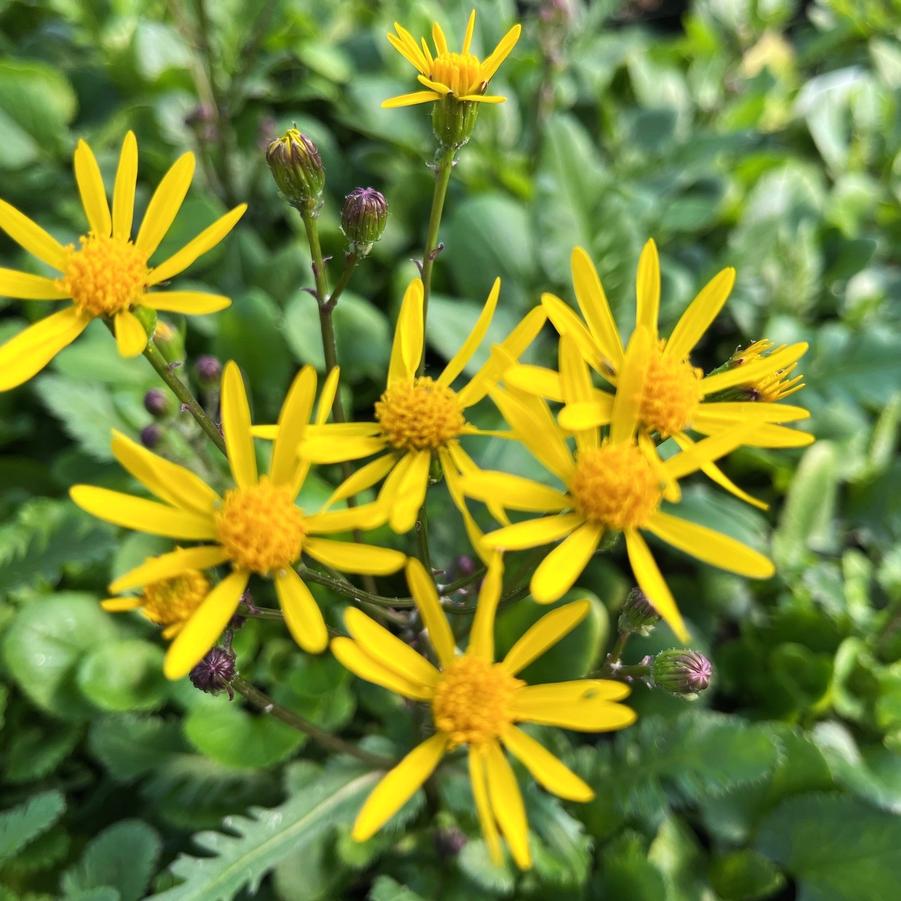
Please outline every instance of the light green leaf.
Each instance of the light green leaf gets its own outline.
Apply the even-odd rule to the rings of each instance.
[[[133,710],[145,710],[157,707],[163,702],[167,691],[167,683],[162,673],[164,651],[157,645],[137,638],[103,644],[91,651],[80,663],[77,674],[78,687],[91,702],[103,710],[114,712]]]
[[[20,805],[0,813],[0,862],[10,859],[31,842],[51,828],[61,817],[66,807],[64,796],[57,789],[36,794]]]

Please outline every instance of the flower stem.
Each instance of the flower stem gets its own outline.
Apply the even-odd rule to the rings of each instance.
[[[153,338],[150,338],[143,353],[160,377],[219,450],[225,455],[227,454],[224,438],[219,429],[194,396],[189,387],[179,379],[155,344]]]
[[[424,336],[427,322],[432,272],[438,250],[438,235],[450,178],[454,166],[455,147],[444,147],[439,150],[435,164],[435,184],[423,258],[421,276],[423,284],[423,322]],[[424,345],[418,371],[419,376],[424,372],[426,354]]]
[[[307,735],[326,749],[351,756],[377,769],[386,769],[394,766],[395,761],[366,751],[324,730],[287,708],[277,703],[267,695],[240,676],[236,676],[230,683],[232,689],[238,692],[263,713],[269,714],[289,726]]]

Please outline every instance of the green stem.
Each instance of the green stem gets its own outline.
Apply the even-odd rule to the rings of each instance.
[[[432,272],[437,253],[439,231],[449,183],[454,164],[455,148],[449,147],[440,149],[435,163],[436,169],[436,177],[423,259],[421,276],[423,284],[423,331],[425,336],[428,314]],[[419,376],[424,372],[426,354],[424,338],[423,352],[418,371]]]
[[[326,749],[351,756],[377,769],[386,769],[394,766],[395,761],[366,751],[324,730],[285,707],[277,703],[267,695],[240,676],[236,676],[230,683],[231,687],[264,713],[269,714],[289,726],[307,735]]]
[[[424,500],[420,510],[414,527],[417,541],[417,554],[423,565],[429,574],[433,575],[428,535],[428,528],[427,501]]]
[[[344,267],[326,304],[329,307],[333,309],[336,305],[341,295],[348,285],[355,269],[360,259],[359,255],[352,251],[348,251],[345,255]]]
[[[187,386],[176,375],[152,339],[150,338],[143,353],[160,377],[219,450],[225,455],[227,454],[224,438],[217,426],[208,415]]]

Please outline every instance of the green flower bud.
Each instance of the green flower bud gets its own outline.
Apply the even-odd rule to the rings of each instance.
[[[447,94],[440,100],[434,103],[432,109],[432,119],[433,131],[439,143],[443,149],[456,149],[466,144],[472,135],[478,115],[478,108],[480,104],[472,101],[462,101],[457,99],[451,94]]]
[[[293,128],[287,131],[284,136],[271,142],[266,150],[266,158],[274,180],[287,202],[298,208],[304,207],[315,210],[321,205],[321,197],[325,183],[325,173],[319,152],[314,143],[297,129]]]
[[[351,246],[350,251],[365,256],[370,252],[372,245],[380,239],[387,223],[388,213],[388,203],[379,191],[368,187],[355,189],[345,197],[341,218],[341,226]]]
[[[710,660],[699,652],[688,649],[669,649],[656,655],[651,665],[651,679],[654,686],[678,695],[693,696],[707,688],[711,681],[713,670]]]
[[[622,608],[618,620],[618,631],[637,634],[644,636],[648,636],[661,618],[642,590],[636,587],[630,591]]]
[[[185,346],[182,332],[164,319],[158,318],[152,335],[154,342],[168,363],[182,362],[185,357]]]

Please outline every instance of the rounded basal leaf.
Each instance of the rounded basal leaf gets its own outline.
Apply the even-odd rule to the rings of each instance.
[[[740,850],[720,856],[714,859],[711,865],[710,876],[711,882],[718,896],[726,901],[755,901],[769,897],[784,885],[785,877],[767,858],[752,850]]]
[[[162,673],[164,652],[160,646],[138,639],[110,642],[87,654],[78,667],[77,682],[84,696],[99,708],[113,712],[153,709],[164,701],[168,685]]]
[[[76,683],[75,674],[81,658],[91,650],[117,638],[117,629],[110,616],[102,611],[93,595],[75,593],[62,593],[50,597],[36,598],[21,609],[7,631],[3,644],[4,659],[13,678],[24,693],[41,709],[66,719],[79,719],[90,715],[94,709],[83,696]]]

